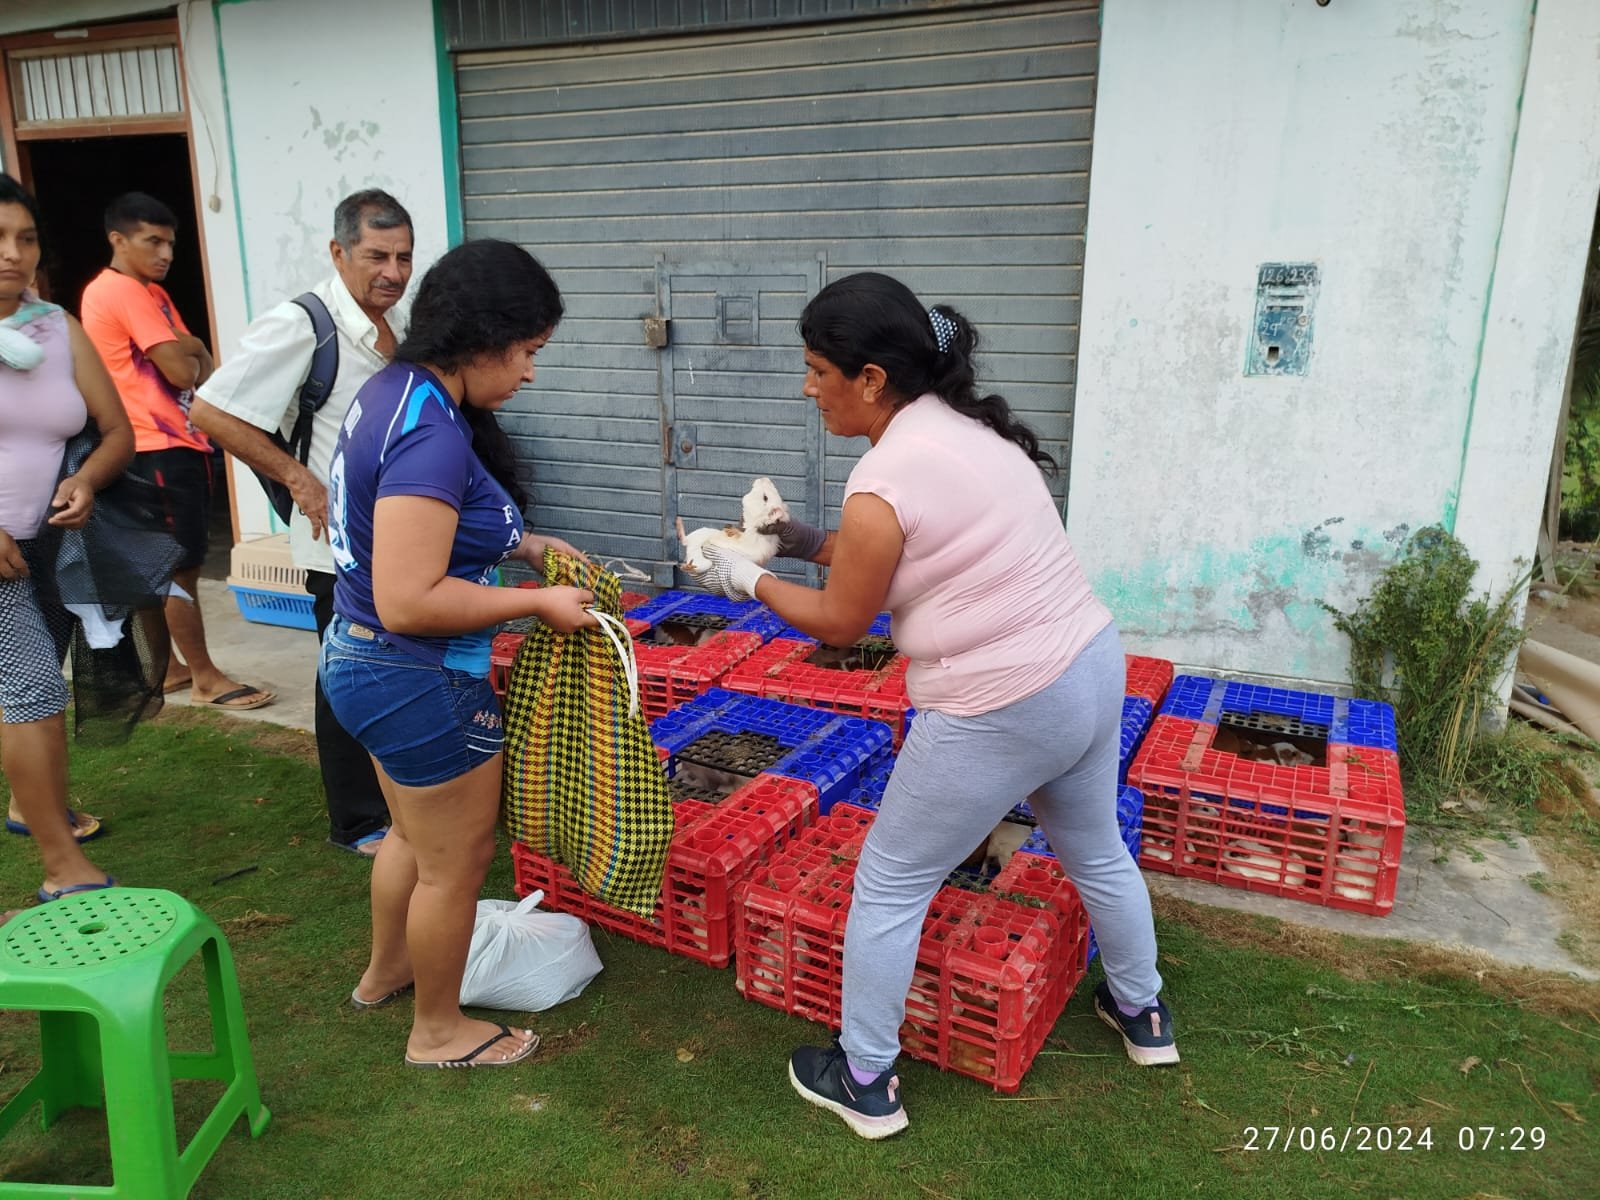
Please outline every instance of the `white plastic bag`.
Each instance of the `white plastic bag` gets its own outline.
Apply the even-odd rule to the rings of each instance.
[[[572,915],[537,911],[544,892],[536,891],[521,902],[487,899],[478,902],[472,939],[461,987],[461,1004],[516,1011],[541,1011],[577,996],[602,967],[585,922]]]

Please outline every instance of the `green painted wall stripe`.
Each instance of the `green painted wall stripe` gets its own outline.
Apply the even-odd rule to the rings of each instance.
[[[436,49],[445,209],[447,237],[452,247],[464,240],[461,175],[462,171],[458,107],[453,64],[447,44],[443,11],[444,0],[434,0],[433,6]]]
[[[220,7],[229,0],[214,0],[212,8],[218,67],[223,102],[224,136],[227,151],[247,321],[254,317],[250,283],[249,264],[245,244],[244,227],[236,152],[220,13]]]

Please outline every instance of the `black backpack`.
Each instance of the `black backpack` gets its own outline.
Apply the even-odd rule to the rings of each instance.
[[[308,463],[314,418],[331,393],[338,372],[339,356],[336,328],[327,307],[316,294],[308,292],[294,298],[293,303],[301,307],[311,320],[315,341],[311,365],[306,379],[298,392],[298,412],[290,437],[286,440],[277,429],[267,433],[273,443],[303,464]],[[291,493],[286,486],[257,470],[256,474],[274,511],[284,524],[288,524],[295,505]]]

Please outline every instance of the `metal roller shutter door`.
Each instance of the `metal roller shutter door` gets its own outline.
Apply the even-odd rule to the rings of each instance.
[[[540,358],[537,382],[502,413],[534,475],[534,524],[600,554],[653,564],[657,582],[672,582],[675,516],[692,526],[732,520],[751,476],[770,474],[799,517],[836,521],[846,475],[865,444],[824,436],[811,403],[800,396],[803,368],[794,320],[820,283],[860,269],[894,273],[930,303],[946,300],[968,314],[983,334],[979,384],[1007,396],[1065,464],[1070,437],[1098,28],[1094,2],[927,12],[806,27],[460,55],[457,62],[467,235],[520,241],[549,266],[567,298],[567,318]],[[658,351],[644,344],[643,318],[669,317],[671,345]]]

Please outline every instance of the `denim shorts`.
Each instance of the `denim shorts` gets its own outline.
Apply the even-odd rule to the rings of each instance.
[[[500,706],[486,678],[426,661],[384,640],[381,634],[336,615],[326,630],[318,673],[325,695],[340,724],[374,757],[393,781],[406,787],[430,787],[456,779],[501,752],[504,738]]]

